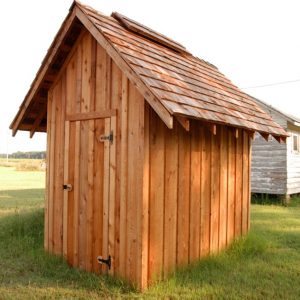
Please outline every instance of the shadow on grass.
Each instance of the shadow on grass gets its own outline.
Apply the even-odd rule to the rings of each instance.
[[[70,268],[62,258],[45,253],[43,247],[43,231],[44,213],[43,209],[37,209],[30,212],[16,213],[0,217],[0,286],[11,287],[29,286],[35,285],[39,287],[86,290],[96,292],[99,296],[129,293],[133,291],[131,287],[120,280],[114,279],[108,276],[102,276]]]

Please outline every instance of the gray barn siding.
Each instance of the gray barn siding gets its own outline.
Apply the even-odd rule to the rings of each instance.
[[[286,194],[287,176],[287,169],[286,171],[287,161],[286,150],[287,144],[280,144],[272,137],[269,142],[265,141],[260,135],[256,135],[252,147],[252,157],[251,180],[251,190],[253,193]]]
[[[300,154],[298,153],[294,153],[292,150],[292,139],[290,136],[287,140],[287,194],[291,194],[300,193]],[[300,134],[300,130],[296,130],[294,127],[293,130],[289,124],[288,126],[288,131],[291,135],[293,133]]]
[[[292,138],[289,137],[286,144],[280,144],[272,137],[268,143],[259,135],[257,133],[252,145],[252,158],[251,181],[251,188],[252,193],[283,194],[291,194],[300,193],[300,153],[294,153],[292,150]],[[290,123],[290,117],[283,114],[277,111],[271,107],[262,103],[258,104],[268,113],[272,116],[273,120],[279,124],[290,134],[295,133],[300,134],[300,127],[294,125]]]

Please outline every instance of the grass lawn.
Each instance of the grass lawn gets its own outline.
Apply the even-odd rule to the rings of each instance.
[[[95,275],[69,268],[62,259],[43,253],[43,202],[44,172],[15,171],[14,167],[0,167],[0,299],[67,299],[132,298],[160,298],[179,299],[183,298],[212,299],[300,299],[300,199],[293,199],[289,207],[266,205],[252,205],[251,222],[251,230],[248,236],[237,241],[227,250],[216,256],[206,259],[183,270],[179,270],[167,280],[153,286],[143,294],[139,293],[126,284],[108,277]]]

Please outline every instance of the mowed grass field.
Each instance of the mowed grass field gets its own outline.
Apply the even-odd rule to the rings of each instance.
[[[45,173],[41,171],[17,171],[18,162],[12,162],[9,167],[0,166],[0,299],[65,299],[140,298],[193,299],[300,299],[300,200],[295,198],[288,207],[265,205],[251,205],[251,231],[247,236],[236,241],[228,250],[178,271],[167,280],[156,284],[144,293],[140,293],[121,281],[69,268],[61,258],[46,254],[43,250],[43,217]]]

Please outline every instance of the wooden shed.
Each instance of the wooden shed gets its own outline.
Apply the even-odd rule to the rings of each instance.
[[[225,247],[236,237],[246,233],[249,227],[249,211],[251,140],[256,130],[266,137],[271,135],[280,142],[286,138],[286,132],[278,125],[251,99],[234,85],[214,66],[192,55],[180,44],[118,13],[114,13],[109,17],[75,1],[53,42],[11,126],[14,135],[18,130],[28,130],[32,137],[35,131],[47,132],[47,168],[45,216],[45,249],[49,252],[64,256],[70,265],[87,270],[116,275],[144,288],[153,280],[163,278],[178,266],[187,264]],[[98,265],[97,256],[107,260],[111,257],[111,265]]]
[[[278,144],[272,137],[267,141],[258,135],[254,138],[253,145],[252,168],[251,178],[252,178],[252,193],[282,195],[285,200],[289,199],[290,195],[300,193],[300,118],[287,114],[272,106],[258,99],[253,98],[261,108],[271,115],[273,119],[285,129],[289,135],[285,144]]]

